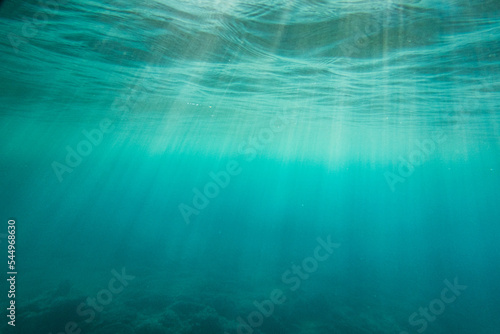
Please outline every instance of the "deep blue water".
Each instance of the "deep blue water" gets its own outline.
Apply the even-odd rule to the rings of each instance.
[[[15,219],[16,298],[7,297],[10,286],[3,279],[1,333],[191,334],[454,333],[500,333],[500,290],[500,116],[500,2],[491,0],[253,1],[162,0],[142,1],[4,0],[0,6],[1,51],[0,172],[0,242],[7,279],[8,219]],[[15,327],[8,324],[9,301],[15,300]]]

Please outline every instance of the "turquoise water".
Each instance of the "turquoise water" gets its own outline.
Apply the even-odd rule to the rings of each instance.
[[[0,8],[1,94],[0,130],[1,248],[7,262],[8,219],[16,220],[15,329],[4,312],[1,333],[193,334],[434,333],[499,333],[500,137],[500,44],[500,2],[491,0],[253,1],[162,0],[142,1],[4,0]],[[2,283],[2,308],[9,308],[8,284]]]

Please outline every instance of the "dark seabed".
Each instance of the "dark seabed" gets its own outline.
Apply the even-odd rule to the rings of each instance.
[[[4,276],[0,289],[3,314],[0,333],[30,334],[332,334],[500,333],[500,83],[500,2],[496,0],[375,0],[369,1],[285,0],[160,0],[144,1],[4,0],[0,6],[1,52],[0,239]]]

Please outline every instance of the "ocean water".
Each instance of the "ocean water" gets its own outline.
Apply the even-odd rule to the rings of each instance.
[[[493,0],[389,0],[355,1],[311,0],[283,1],[162,0],[144,1],[4,0],[0,6],[1,52],[0,241],[4,275],[0,289],[3,313],[0,333],[85,334],[237,334],[500,333],[500,113],[500,2]]]

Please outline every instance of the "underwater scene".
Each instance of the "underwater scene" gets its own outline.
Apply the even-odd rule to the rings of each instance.
[[[0,134],[0,245],[3,267],[0,333],[37,334],[483,334],[500,333],[500,1],[494,0],[69,0],[0,1]]]

